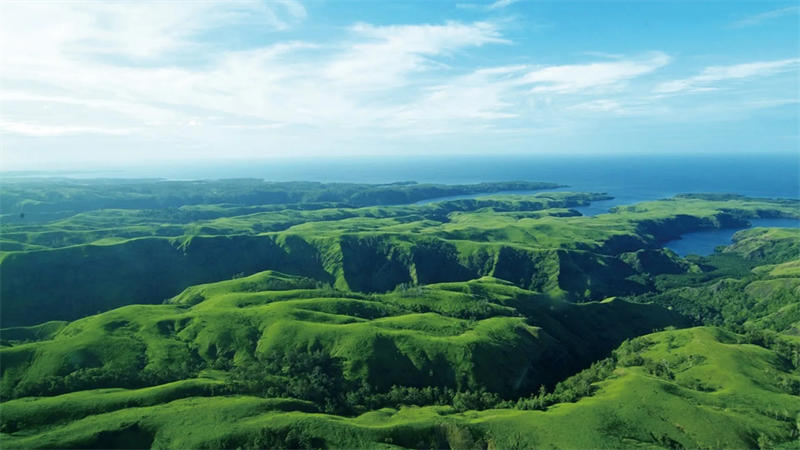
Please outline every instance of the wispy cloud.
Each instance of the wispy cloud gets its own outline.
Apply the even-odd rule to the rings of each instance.
[[[159,1],[137,2],[9,2],[4,4],[0,20],[3,30],[2,58],[25,62],[30,62],[49,57],[77,59],[90,57],[101,58],[105,57],[153,60],[165,56],[175,56],[175,52],[197,50],[198,46],[192,38],[207,30],[233,26],[249,25],[263,29],[282,30],[307,16],[304,7],[295,0],[283,0],[266,3],[255,0],[234,0],[229,2],[210,1],[190,2]],[[24,45],[11,45],[11,42],[24,42]]]
[[[497,9],[501,9],[509,6],[520,1],[521,0],[498,0],[491,3],[488,7],[488,9],[493,10]]]
[[[442,25],[416,25],[376,26],[368,24],[357,24],[351,28],[355,41],[346,51],[338,55],[323,69],[327,77],[340,83],[363,86],[393,87],[406,83],[404,75],[434,67],[440,63],[430,59],[435,56],[447,55],[464,48],[477,47],[487,44],[498,44],[510,42],[502,38],[495,25],[487,22],[480,22],[468,24],[453,22],[449,22]]]
[[[714,90],[718,82],[770,76],[784,72],[797,70],[800,65],[800,58],[754,62],[723,66],[709,66],[697,75],[687,78],[674,80],[662,83],[657,86],[655,92],[663,93],[692,92]]]
[[[355,24],[339,40],[323,42],[285,41],[243,50],[210,48],[196,36],[240,20],[257,21],[278,32],[290,20],[304,18],[305,10],[296,2],[191,3],[185,10],[173,2],[151,4],[162,9],[155,23],[149,23],[137,4],[120,4],[89,10],[70,4],[58,4],[59,12],[53,22],[49,36],[36,36],[37,32],[23,26],[3,27],[2,46],[3,70],[0,76],[4,89],[0,94],[5,106],[0,118],[5,123],[0,132],[38,136],[53,136],[67,134],[116,134],[135,128],[153,136],[179,133],[186,128],[209,130],[274,130],[296,125],[319,129],[370,128],[392,123],[391,115],[416,100],[406,86],[438,83],[452,70],[447,64],[468,48],[509,43],[494,24],[488,22],[427,24],[379,26],[365,23]],[[4,17],[3,24],[26,23],[43,11],[40,4],[18,4]],[[203,52],[205,59],[181,64],[183,55]],[[20,52],[10,43],[31,40],[31,52]],[[105,38],[116,28],[127,37]]]
[[[410,143],[459,142],[469,145],[496,144],[484,136],[527,136],[569,132],[573,128],[618,117],[676,117],[681,109],[692,110],[688,96],[666,94],[719,88],[724,80],[747,79],[797,69],[797,58],[707,68],[690,77],[667,82],[673,57],[661,51],[626,54],[611,46],[608,53],[540,52],[520,41],[518,23],[492,20],[486,1],[467,14],[468,19],[421,23],[347,23],[323,34],[296,30],[314,14],[297,1],[184,2],[4,2],[0,16],[0,129],[4,142],[0,152],[17,151],[8,142],[33,141],[49,149],[48,138],[70,137],[69,141],[97,147],[100,140],[155,153],[175,148],[193,152],[204,147],[211,157],[220,147],[240,155],[324,152],[331,148],[376,148],[378,143],[399,148]],[[778,91],[765,89],[722,109],[780,107]],[[495,2],[498,9],[512,2]]]
[[[609,99],[599,99],[577,104],[569,107],[570,110],[597,112],[610,112],[619,113],[625,111],[625,107],[618,101]]]
[[[392,114],[394,127],[417,127],[435,124],[435,129],[439,131],[453,129],[453,125],[459,125],[491,122],[496,120],[517,117],[520,111],[515,111],[515,98],[519,77],[527,67],[518,65],[483,69],[451,79],[446,83],[429,88],[421,98],[400,107]]]
[[[498,0],[487,3],[483,2],[458,2],[455,6],[460,9],[476,11],[492,12],[501,11],[506,8],[524,0]]]
[[[531,92],[538,93],[554,92],[559,93],[565,93],[576,92],[599,87],[608,87],[652,72],[666,65],[671,61],[671,57],[661,52],[656,52],[642,58],[634,59],[622,59],[617,61],[553,66],[547,67],[532,71],[525,75],[521,82],[532,84]]]
[[[735,22],[730,25],[734,28],[739,28],[756,26],[761,25],[769,21],[783,17],[790,16],[797,16],[800,12],[800,7],[796,6],[782,8],[768,11],[750,16]]]
[[[394,115],[396,126],[424,126],[429,124],[482,123],[537,118],[546,115],[552,119],[564,115],[574,115],[578,112],[588,114],[604,114],[610,112],[621,115],[641,114],[650,106],[603,98],[587,101],[585,98],[620,91],[623,84],[636,78],[652,72],[669,63],[672,58],[661,52],[654,52],[643,56],[633,57],[620,57],[612,62],[546,66],[512,65],[480,69],[429,89],[424,97],[399,109]]]
[[[21,122],[5,121],[0,121],[0,132],[10,134],[14,134],[37,137],[45,137],[90,134],[127,135],[134,133],[136,129],[124,128],[94,127],[90,127],[79,125],[40,125]]]

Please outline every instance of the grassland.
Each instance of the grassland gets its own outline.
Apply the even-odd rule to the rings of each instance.
[[[451,187],[405,184],[371,187],[362,185],[268,184],[244,180],[201,184],[145,182],[34,183],[5,186],[0,263],[0,371],[0,443],[5,447],[115,448],[373,448],[690,447],[747,448],[797,445],[800,413],[800,234],[791,229],[753,229],[738,233],[733,244],[708,257],[681,258],[660,245],[684,232],[743,224],[755,217],[800,217],[800,202],[713,195],[688,195],[616,209],[593,218],[570,209],[608,196],[564,191],[523,195],[496,195],[418,205],[401,204],[429,196],[547,187],[539,184],[503,184]],[[33,221],[10,213],[6,206],[29,208]]]
[[[309,211],[290,209],[191,222],[181,225],[164,225],[148,211],[130,210],[99,211],[36,225],[4,224],[3,239],[17,249],[35,245],[36,249],[4,251],[0,256],[0,290],[3,326],[31,325],[51,320],[69,320],[128,304],[159,303],[191,285],[271,270],[310,277],[342,290],[362,292],[386,292],[400,285],[460,281],[490,276],[509,281],[519,286],[574,301],[599,300],[610,296],[639,294],[649,290],[649,275],[690,269],[660,248],[661,243],[683,232],[743,223],[749,218],[797,216],[797,202],[740,199],[712,200],[685,198],[646,203],[595,217],[581,217],[569,209],[603,196],[560,192],[517,198],[499,197],[412,206],[325,209]]]
[[[789,376],[797,382],[797,376],[780,369],[779,356],[760,346],[736,343],[739,337],[715,328],[702,327],[651,334],[634,341],[639,351],[621,350],[629,359],[616,361],[610,375],[595,384],[595,393],[574,403],[560,403],[541,411],[510,408],[459,412],[451,406],[405,406],[375,410],[350,418],[309,411],[313,403],[239,395],[211,396],[217,381],[200,378],[157,387],[132,390],[97,390],[46,398],[13,400],[5,403],[4,423],[28,424],[28,432],[5,435],[7,445],[18,447],[112,447],[125,444],[137,447],[172,448],[280,448],[315,447],[356,448],[396,447],[421,448],[527,448],[543,446],[565,448],[630,447],[686,447],[740,448],[767,447],[797,438],[796,418],[800,408],[797,397],[785,391],[778,381]],[[670,367],[669,372],[660,373],[647,368],[653,360]],[[631,361],[633,354],[641,361]]]

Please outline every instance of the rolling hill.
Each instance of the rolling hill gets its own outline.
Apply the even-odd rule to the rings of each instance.
[[[63,196],[48,196],[40,183],[13,186],[14,205],[39,205],[34,221],[3,221],[0,260],[0,445],[11,448],[378,448],[685,447],[747,448],[797,445],[800,408],[800,271],[800,235],[795,230],[756,228],[737,233],[732,244],[709,256],[681,258],[660,245],[683,233],[743,224],[756,217],[800,217],[798,201],[695,194],[623,207],[590,218],[571,209],[608,196],[568,192],[486,196],[416,205],[398,204],[430,195],[504,190],[507,184],[447,188],[405,184],[378,186],[328,186],[303,183],[268,187],[250,181],[202,184],[194,197],[191,184],[170,186],[141,182],[110,187],[105,198],[100,184],[57,186]],[[109,201],[118,209],[92,209]],[[164,191],[177,187],[175,196],[163,199]]]

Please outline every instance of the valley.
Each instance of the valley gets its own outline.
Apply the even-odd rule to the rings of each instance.
[[[168,448],[404,448],[658,447],[789,448],[800,441],[800,229],[757,227],[735,232],[732,243],[706,255],[680,256],[663,245],[687,233],[746,227],[761,220],[800,219],[800,201],[717,194],[683,194],[670,198],[614,207],[607,213],[585,216],[577,210],[612,198],[604,193],[573,192],[555,183],[510,182],[469,185],[273,183],[255,181],[61,180],[14,181],[2,184],[2,237],[0,241],[0,445],[17,448]]]

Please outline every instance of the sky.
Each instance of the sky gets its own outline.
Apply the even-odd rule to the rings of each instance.
[[[629,154],[721,154],[798,153],[800,121],[800,8],[796,2],[672,1],[542,1],[536,0],[378,1],[273,0],[269,1],[5,1],[0,2],[0,170],[120,166],[127,164],[178,164],[182,162],[307,157],[343,158],[356,155]]]

